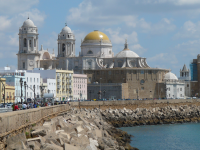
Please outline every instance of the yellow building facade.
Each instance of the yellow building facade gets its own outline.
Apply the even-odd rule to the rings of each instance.
[[[65,70],[56,70],[56,99],[60,101],[65,100],[73,100],[73,71]]]
[[[6,84],[6,79],[4,78],[0,78],[0,103],[4,103],[3,95],[4,93],[4,85],[5,87],[5,103],[14,103],[15,101],[15,88],[16,87],[12,86]]]

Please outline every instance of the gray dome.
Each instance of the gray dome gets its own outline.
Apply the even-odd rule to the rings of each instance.
[[[115,57],[117,58],[128,57],[132,58],[133,57],[139,57],[136,53],[128,49],[125,49],[123,50],[116,55]]]
[[[178,79],[174,73],[168,72],[167,74],[166,72],[164,79],[167,80],[178,80]]]
[[[33,21],[28,18],[25,22],[24,20],[23,26],[28,27],[36,27],[33,22]]]
[[[67,26],[65,26],[62,30],[61,32],[66,34],[67,33],[72,33],[71,29]]]

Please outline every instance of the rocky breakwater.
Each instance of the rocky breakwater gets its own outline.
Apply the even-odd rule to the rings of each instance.
[[[22,133],[10,138],[6,142],[6,150],[21,150],[25,149],[36,150],[123,150],[128,149],[133,150],[137,148],[132,148],[129,144],[131,136],[125,132],[118,129],[109,124],[103,119],[101,114],[102,110],[98,109],[89,110],[85,109],[73,109],[66,113],[61,114],[53,119],[46,119],[42,126],[33,127],[30,132]]]
[[[200,106],[192,105],[185,105],[183,106],[170,106],[159,108],[159,107],[147,109],[145,108],[138,108],[133,110],[124,108],[125,109],[108,109],[104,111],[102,111],[102,115],[104,119],[111,124],[116,127],[128,127],[142,125],[146,125],[167,124],[179,123],[192,122],[199,122],[200,120]]]

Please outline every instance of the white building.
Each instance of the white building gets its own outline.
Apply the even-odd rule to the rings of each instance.
[[[166,98],[185,98],[185,82],[180,80],[178,80],[178,79],[175,74],[174,74],[170,72],[169,72],[165,74],[165,78],[164,78],[166,86]]]
[[[39,98],[40,96],[40,73],[26,72],[25,70],[25,76],[26,86],[27,84],[26,89],[26,98],[30,98],[33,99],[34,97],[34,89],[35,91],[35,98]]]
[[[42,68],[36,68],[33,70],[27,70],[27,72],[29,72],[40,73],[40,77],[44,80],[40,82],[43,83],[46,88],[44,89],[43,94],[48,92],[51,93],[53,92],[54,96],[56,99],[57,100],[62,101],[60,100],[70,99],[70,96],[72,100],[73,98],[73,71],[65,70],[59,70],[55,69],[49,70],[45,70]]]

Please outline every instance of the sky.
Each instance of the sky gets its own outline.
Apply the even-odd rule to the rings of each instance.
[[[76,41],[76,56],[79,54],[81,41],[86,35],[94,30],[98,30],[104,32],[109,38],[113,45],[113,51],[115,55],[124,48],[125,39],[127,39],[129,45],[129,49],[135,52],[141,57],[147,58],[147,62],[150,67],[154,67],[169,69],[179,77],[179,72],[185,63],[188,68],[192,59],[196,59],[199,53],[200,41],[200,0],[117,0],[102,0],[100,1],[92,0],[35,0],[0,0],[0,68],[7,66],[9,66],[13,69],[17,69],[17,55],[19,48],[18,32],[23,23],[29,16],[30,18],[38,28],[39,36],[39,50],[42,44],[44,49],[48,49],[51,53],[54,49],[57,55],[57,38],[66,22],[75,35]]]

